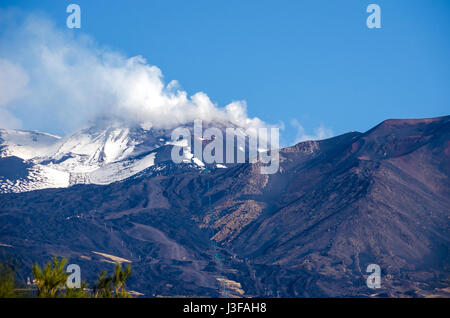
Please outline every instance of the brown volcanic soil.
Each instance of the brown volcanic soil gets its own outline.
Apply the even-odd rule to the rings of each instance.
[[[131,260],[134,272],[129,286],[147,296],[158,295],[219,296],[225,294],[218,278],[232,280],[228,293],[241,295],[230,287],[240,284],[246,296],[407,296],[444,295],[449,286],[450,208],[450,116],[438,118],[414,120],[387,120],[364,134],[350,133],[318,142],[305,142],[282,150],[279,174],[266,176],[260,174],[258,165],[243,164],[203,173],[189,167],[160,162],[168,167],[160,172],[155,166],[137,176],[107,186],[79,185],[66,189],[51,189],[18,194],[0,195],[0,242],[14,247],[0,246],[4,258],[13,258],[19,263],[21,277],[30,276],[30,266],[35,261],[43,262],[52,254],[70,256],[71,262],[80,264],[85,278],[91,281],[101,269],[113,266],[92,251],[109,254]],[[374,291],[366,287],[366,266],[372,263],[380,265],[382,272],[382,288]],[[215,251],[220,255],[222,262],[215,261]]]

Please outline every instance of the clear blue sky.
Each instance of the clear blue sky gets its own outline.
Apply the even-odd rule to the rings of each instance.
[[[176,79],[189,94],[204,90],[215,102],[222,106],[234,100],[247,100],[249,116],[256,116],[270,123],[285,122],[287,135],[295,133],[289,122],[294,117],[310,132],[321,123],[338,134],[351,130],[365,131],[386,118],[406,118],[448,115],[450,107],[450,1],[446,0],[373,0],[369,1],[349,0],[266,1],[262,0],[170,0],[116,1],[106,0],[46,1],[2,1],[0,7],[18,7],[26,11],[41,10],[63,28],[66,20],[65,7],[71,3],[80,4],[82,11],[82,28],[73,32],[88,33],[99,43],[119,50],[128,56],[141,55],[162,70],[166,81]],[[382,29],[371,30],[366,27],[366,8],[371,2],[380,5],[382,12]]]

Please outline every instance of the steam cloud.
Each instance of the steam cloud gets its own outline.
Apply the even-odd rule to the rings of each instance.
[[[147,63],[143,57],[139,56],[128,58],[113,50],[102,48],[86,35],[76,36],[67,30],[58,30],[48,19],[34,15],[19,16],[7,11],[0,11],[0,59],[0,128],[19,128],[23,126],[46,130],[50,127],[59,132],[67,133],[99,118],[105,118],[146,125],[147,127],[172,128],[195,119],[229,121],[246,128],[265,126],[260,119],[247,117],[246,104],[242,101],[235,101],[222,108],[213,103],[205,93],[200,92],[190,96],[180,88],[175,80],[165,84],[160,69]]]
[[[271,127],[259,119],[248,117],[245,101],[235,101],[223,107],[218,107],[203,91],[190,96],[181,89],[176,81],[164,83],[162,73],[158,67],[150,65],[142,56],[128,58],[116,51],[99,46],[88,36],[71,32],[67,29],[59,29],[48,19],[40,15],[28,14],[18,11],[0,9],[0,128],[19,128],[39,130],[59,134],[69,133],[92,122],[103,120],[109,120],[159,128],[173,128],[196,119],[207,121],[228,121],[244,128]],[[313,135],[307,134],[302,125],[294,118],[290,123],[297,131],[296,142],[313,139],[323,139],[331,136],[333,131],[322,126],[318,127]],[[284,125],[281,121],[277,126],[283,131]]]
[[[297,131],[296,137],[294,143],[294,144],[305,141],[310,140],[320,140],[328,138],[333,136],[333,134],[332,130],[322,125],[321,125],[314,130],[314,135],[311,135],[306,133],[304,128],[300,123],[298,120],[294,119],[291,120],[291,124]]]

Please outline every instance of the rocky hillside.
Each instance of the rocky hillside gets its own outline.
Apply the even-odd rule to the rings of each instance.
[[[111,267],[115,257],[131,262],[134,271],[129,287],[148,296],[279,296],[284,297],[333,296],[426,296],[447,293],[450,282],[450,179],[450,116],[431,119],[405,120],[387,120],[365,133],[353,132],[326,140],[304,142],[280,151],[280,171],[273,175],[260,175],[258,164],[237,164],[224,169],[199,169],[188,164],[177,164],[162,160],[126,179],[106,185],[83,184],[61,189],[49,189],[20,193],[0,194],[0,254],[3,259],[12,258],[19,264],[21,278],[29,277],[31,265],[34,261],[43,262],[51,255],[65,256],[81,266],[83,279],[92,280],[101,269]],[[366,266],[373,263],[380,265],[382,272],[381,289],[373,290],[366,287]],[[21,174],[20,166],[14,173]]]

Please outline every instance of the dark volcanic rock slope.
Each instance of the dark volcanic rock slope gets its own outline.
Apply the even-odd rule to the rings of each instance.
[[[327,279],[312,280],[313,286],[305,288],[305,279],[295,280],[296,274],[292,274],[292,285],[280,285],[288,295],[311,295],[311,289],[329,295],[365,294],[367,290],[364,279],[366,267],[372,263],[379,264],[383,270],[385,293],[397,295],[407,292],[413,295],[425,294],[422,289],[430,289],[430,282],[439,282],[448,287],[449,269],[449,219],[450,205],[448,193],[450,127],[448,118],[419,121],[387,121],[365,134],[341,136],[340,141],[331,139],[319,143],[314,158],[285,171],[290,177],[274,176],[274,184],[277,178],[290,180],[280,186],[279,198],[272,210],[245,229],[231,245],[236,251],[260,264],[280,265],[282,269],[297,269],[325,275]],[[277,273],[272,277],[275,283],[282,274]],[[267,189],[273,193],[277,189]]]
[[[449,287],[450,207],[449,191],[450,147],[450,117],[419,120],[387,120],[366,133],[351,133],[318,142],[305,142],[282,150],[280,170],[276,175],[260,175],[258,165],[243,164],[207,173],[168,162],[163,174],[154,166],[134,177],[105,186],[81,185],[65,189],[51,189],[18,194],[0,195],[0,245],[2,258],[12,258],[19,263],[21,277],[30,276],[30,266],[34,261],[42,262],[54,254],[70,257],[71,262],[80,264],[85,279],[93,280],[100,269],[111,267],[114,259],[101,253],[117,256],[132,262],[134,274],[129,287],[150,296],[155,295],[224,296],[365,296],[373,294],[395,296],[423,296],[441,294]],[[366,287],[366,266],[373,263],[380,265],[382,272],[382,288],[374,291]]]

